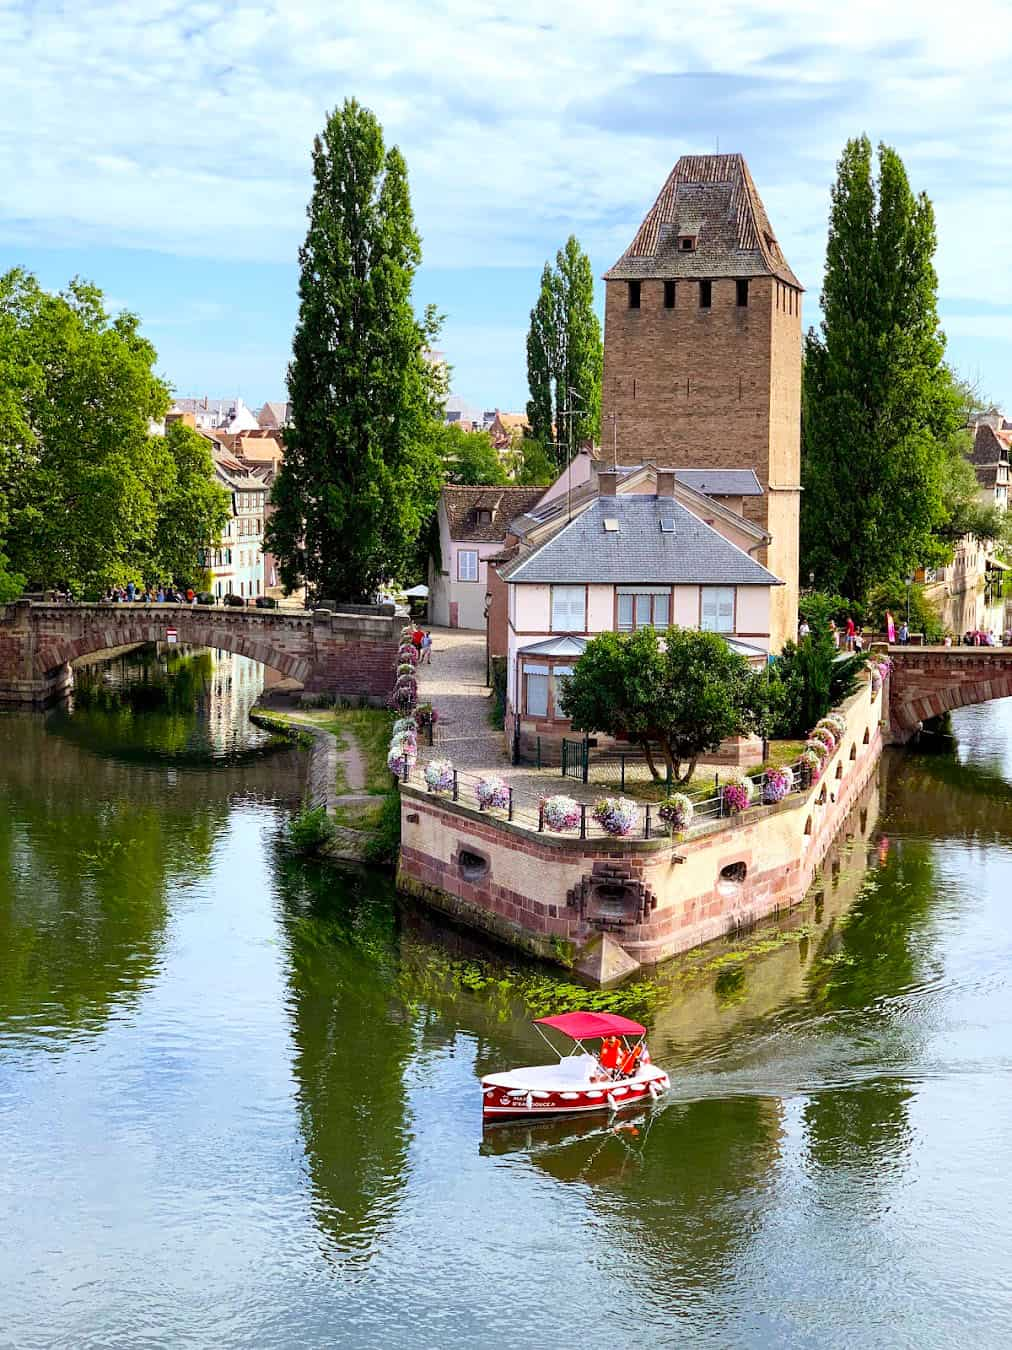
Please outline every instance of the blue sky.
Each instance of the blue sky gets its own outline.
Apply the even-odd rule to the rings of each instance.
[[[372,107],[406,155],[426,261],[416,283],[416,303],[434,302],[447,315],[441,346],[454,369],[454,390],[477,407],[522,407],[526,397],[524,338],[542,264],[572,231],[585,244],[598,275],[622,252],[679,154],[720,149],[745,153],[785,252],[807,289],[805,323],[816,321],[830,183],[845,138],[863,131],[897,146],[915,186],[932,196],[938,217],[941,309],[952,363],[1012,410],[1012,252],[1007,245],[1012,139],[1012,31],[1006,5],[980,0],[933,8],[906,0],[832,6],[809,0],[675,7],[650,1],[558,0],[551,6],[520,0],[500,8],[467,0],[267,3],[217,0],[0,0],[0,48],[5,54],[5,114],[0,131],[2,264],[28,266],[53,288],[79,273],[101,285],[113,305],[138,311],[159,352],[159,369],[180,394],[242,395],[251,404],[282,396],[296,302],[296,254],[304,229],[311,141],[329,109],[351,94]]]

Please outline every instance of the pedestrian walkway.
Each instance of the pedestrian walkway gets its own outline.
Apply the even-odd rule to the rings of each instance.
[[[484,631],[478,630],[432,628],[431,663],[418,666],[418,697],[420,703],[430,702],[438,713],[433,748],[423,747],[426,759],[438,755],[450,758],[458,768],[471,770],[501,771],[509,766],[503,730],[492,723],[493,700],[486,679],[486,644]]]

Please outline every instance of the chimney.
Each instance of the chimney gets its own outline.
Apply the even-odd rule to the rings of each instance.
[[[675,490],[675,473],[673,469],[668,468],[656,470],[656,493],[657,497],[669,498],[674,496]]]
[[[617,471],[613,469],[598,469],[598,484],[599,496],[604,497],[614,497],[616,494],[618,475]]]

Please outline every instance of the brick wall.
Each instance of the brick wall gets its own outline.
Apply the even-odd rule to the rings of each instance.
[[[771,634],[775,650],[797,631],[797,542],[800,470],[801,294],[766,276],[751,279],[748,306],[737,306],[735,279],[714,279],[710,309],[698,307],[698,282],[678,281],[674,309],[665,309],[663,280],[642,281],[640,309],[629,309],[626,281],[606,282],[605,352],[602,397],[602,426],[610,436],[612,415],[617,415],[618,459],[625,464],[646,461],[679,468],[695,467],[754,468],[764,490],[764,498],[748,500],[745,515],[771,532],[771,545],[755,555],[787,584],[774,596]]]
[[[962,648],[919,648],[892,649],[893,669],[888,682],[893,740],[902,742],[916,732],[923,721],[938,717],[951,710],[999,698],[1012,697],[1012,653],[1000,649]]]

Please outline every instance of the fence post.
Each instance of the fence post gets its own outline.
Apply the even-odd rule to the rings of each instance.
[[[650,808],[649,803],[645,807],[645,823],[644,838],[649,840],[651,827]]]
[[[453,774],[453,787],[452,800],[456,803],[459,799],[458,772],[454,767]]]
[[[403,768],[402,781],[406,784],[409,780],[409,775],[410,769],[407,755],[405,754],[403,758]]]
[[[432,717],[430,717],[427,724],[428,744],[431,748],[434,744],[434,722]]]
[[[544,804],[543,801],[539,803],[538,828],[539,832],[543,832],[544,828]]]
[[[620,753],[620,790],[624,792],[625,788],[625,753]]]
[[[508,786],[508,820],[512,822],[513,818],[514,803],[513,796],[513,790],[512,786]]]
[[[580,828],[580,838],[585,840],[587,836],[586,815],[586,804],[582,803],[580,809],[581,813]]]
[[[582,780],[585,785],[589,780],[589,736],[583,741],[583,769]]]
[[[537,737],[537,768],[540,770],[542,766],[541,745],[541,737],[539,733]]]
[[[666,779],[665,781],[667,793],[670,797],[672,785],[672,769],[670,763],[666,767]]]

